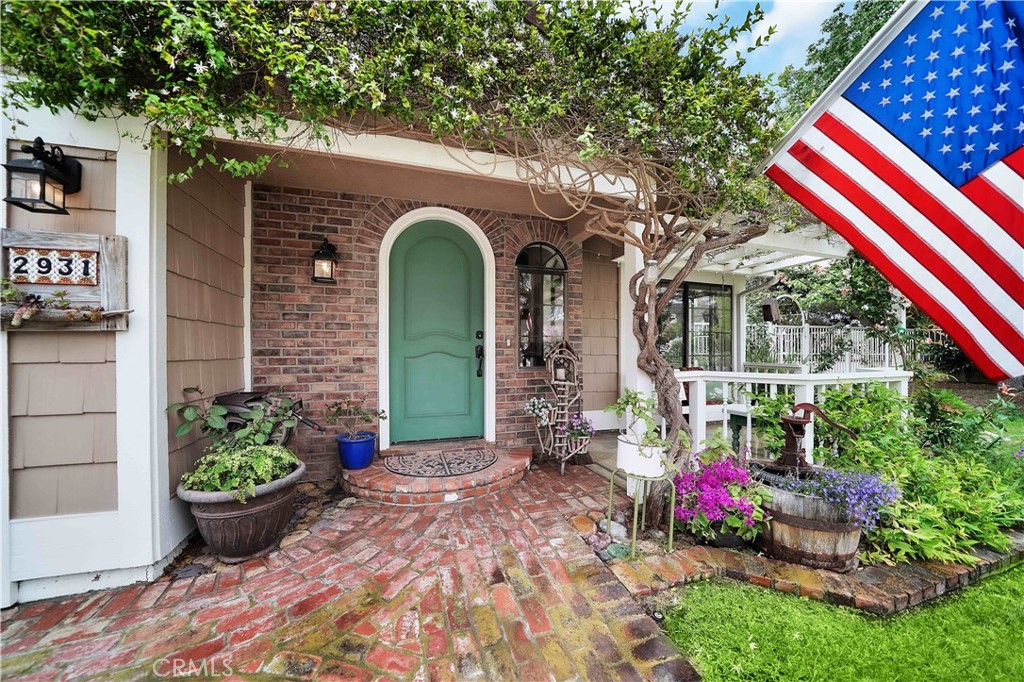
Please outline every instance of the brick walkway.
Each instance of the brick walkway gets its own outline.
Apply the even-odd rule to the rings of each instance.
[[[1007,534],[1013,548],[1005,555],[982,549],[973,553],[979,561],[973,566],[932,562],[913,562],[894,566],[876,565],[844,574],[801,566],[755,554],[701,546],[680,549],[670,554],[664,553],[640,557],[634,562],[615,560],[608,565],[629,592],[637,597],[646,597],[688,582],[713,577],[727,577],[769,588],[868,611],[880,615],[889,615],[932,599],[981,579],[985,575],[1024,561],[1024,530],[1011,530]]]
[[[240,680],[260,670],[259,679],[367,680],[692,680],[698,676],[565,520],[571,515],[602,508],[603,480],[581,467],[571,467],[564,479],[546,465],[513,488],[491,496],[440,507],[396,508],[362,500],[335,519],[318,522],[309,538],[264,557],[218,573],[30,604],[3,612],[3,678],[25,680],[152,679],[175,671],[212,679],[230,666]]]

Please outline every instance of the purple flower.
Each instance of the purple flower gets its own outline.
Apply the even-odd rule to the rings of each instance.
[[[699,470],[682,472],[673,480],[677,493],[677,505],[674,516],[681,522],[702,527],[734,517],[746,527],[755,527],[756,504],[750,499],[748,487],[753,485],[749,473],[741,463],[732,457],[722,457],[700,465]]]
[[[1014,458],[1017,459],[1024,460],[1024,446],[1022,446],[1018,452],[1014,455]]]
[[[897,501],[901,495],[897,485],[884,482],[877,474],[863,472],[823,469],[810,478],[800,479],[793,477],[785,479],[777,484],[778,488],[816,497],[836,506],[853,522],[859,525],[865,530],[871,530],[876,526],[883,510]]]

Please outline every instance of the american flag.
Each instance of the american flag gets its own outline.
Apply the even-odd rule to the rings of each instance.
[[[1024,2],[977,2],[908,2],[797,124],[770,159],[766,172],[780,187],[846,239],[884,274],[887,279],[949,334],[991,380],[1024,375],[1024,48]]]

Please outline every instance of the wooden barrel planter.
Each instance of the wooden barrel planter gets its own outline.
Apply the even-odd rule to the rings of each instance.
[[[771,557],[815,568],[827,569],[839,572],[847,572],[856,568],[858,561],[858,547],[861,531],[859,526],[851,522],[833,505],[819,498],[770,487],[773,500],[765,506],[771,518],[760,540],[762,549]]]

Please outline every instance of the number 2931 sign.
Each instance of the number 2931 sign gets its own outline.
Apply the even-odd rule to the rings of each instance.
[[[93,251],[63,250],[51,250],[31,248],[8,248],[8,272],[11,283],[32,284],[75,285],[94,286],[98,284],[98,253]]]

